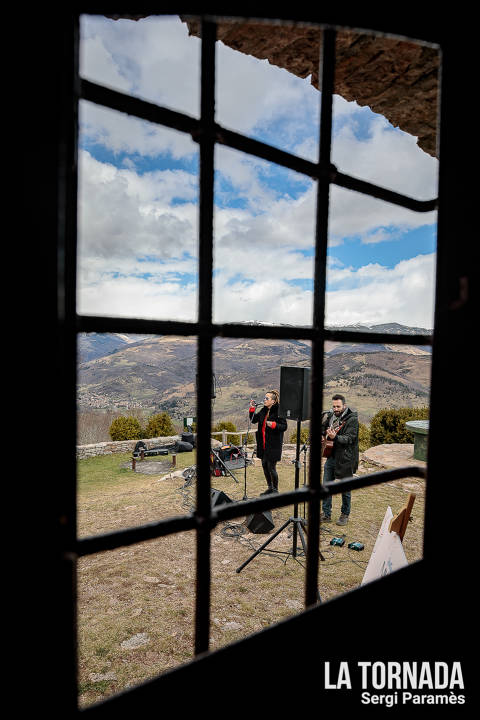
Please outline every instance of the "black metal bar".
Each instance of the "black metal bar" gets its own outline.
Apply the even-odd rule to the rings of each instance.
[[[312,340],[322,334],[324,340],[336,341],[348,343],[356,342],[378,344],[405,345],[432,345],[433,335],[411,335],[335,329],[296,326],[244,324],[239,323],[223,324],[198,324],[193,322],[152,320],[136,318],[123,318],[104,316],[94,316],[78,315],[76,326],[77,332],[118,332],[144,334],[157,334],[187,336],[230,337],[262,339],[266,338]]]
[[[213,335],[221,337],[240,337],[261,339],[265,338],[313,340],[322,336],[324,340],[352,343],[362,343],[423,346],[432,344],[433,338],[431,334],[410,335],[371,331],[333,329],[318,327],[314,321],[313,327],[238,324],[212,325],[211,330]],[[320,280],[325,288],[325,280]]]
[[[81,557],[147,541],[172,534],[197,529],[202,525],[207,525],[211,529],[219,523],[258,512],[305,502],[312,498],[316,501],[320,498],[339,494],[348,490],[359,489],[394,481],[407,477],[426,478],[426,469],[420,466],[412,466],[392,469],[336,481],[330,484],[317,487],[307,486],[284,493],[269,495],[217,506],[209,513],[209,517],[201,516],[197,513],[169,518],[153,523],[133,527],[79,539],[67,548],[68,553]]]
[[[52,546],[59,561],[60,596],[52,600],[52,606],[58,610],[61,621],[61,647],[55,647],[56,632],[52,632],[53,652],[62,657],[57,700],[67,716],[75,711],[78,705],[77,570],[76,557],[67,551],[76,540],[77,515],[76,458],[74,453],[77,426],[76,409],[77,352],[75,327],[77,259],[78,118],[77,84],[79,57],[79,18],[72,12],[59,13],[63,16],[58,37],[47,36],[43,41],[47,44],[53,41],[57,54],[48,84],[55,88],[56,67],[61,68],[56,79],[61,76],[61,86],[56,89],[59,98],[53,106],[53,117],[60,106],[60,116],[50,118],[58,131],[57,199],[57,307],[59,372],[57,379],[62,389],[58,399],[57,411],[62,418],[59,429],[60,454],[58,459],[63,472],[54,474],[52,502],[55,514],[54,535],[50,534],[46,518],[44,538],[49,542],[54,537],[59,546]],[[44,233],[49,231],[43,226]],[[50,97],[47,91],[47,102]]]
[[[164,125],[173,129],[194,135],[198,134],[200,127],[200,121],[183,113],[171,110],[158,105],[84,79],[80,79],[79,88],[80,97],[84,100],[92,102],[129,115],[134,116],[152,123]]]
[[[427,463],[429,474],[435,481],[426,484],[425,505],[429,510],[425,515],[423,556],[436,573],[441,573],[445,555],[438,553],[438,537],[442,535],[444,519],[441,512],[445,497],[445,488],[453,477],[449,469],[450,453],[443,439],[445,432],[445,390],[452,377],[465,379],[470,377],[471,353],[474,332],[473,315],[469,315],[469,305],[476,292],[468,285],[478,274],[478,263],[472,263],[474,252],[468,248],[476,241],[471,237],[469,228],[475,203],[473,199],[474,186],[462,181],[467,165],[458,149],[456,139],[462,132],[462,124],[458,109],[463,90],[461,70],[466,58],[453,43],[446,43],[441,54],[439,101],[440,132],[437,146],[440,160],[439,173],[439,191],[440,203],[437,228],[435,306],[434,325],[435,329],[432,354],[430,412]],[[469,574],[469,559],[455,558],[455,573],[458,578]],[[434,508],[441,510],[435,514]]]
[[[317,333],[313,340],[312,355],[310,432],[313,440],[310,449],[309,487],[317,492],[308,502],[308,549],[306,565],[305,603],[307,607],[316,603],[318,596],[318,559],[320,528],[320,505],[318,493],[320,489],[322,471],[321,458],[321,443],[315,439],[321,437],[321,413],[315,410],[322,407],[324,378],[324,328],[329,206],[330,165],[332,122],[332,103],[334,88],[336,31],[326,28],[323,33],[321,68],[321,100],[319,154],[319,165],[321,170],[318,181],[317,192],[315,265],[314,272],[314,309],[313,324]]]
[[[434,198],[429,200],[418,200],[358,178],[353,177],[340,172],[333,166],[331,166],[331,182],[335,185],[371,196],[389,203],[401,206],[416,212],[424,213],[436,210],[438,206],[438,198]]]
[[[198,443],[197,507],[194,515],[168,519],[148,525],[78,540],[76,544],[77,555],[82,556],[191,529],[197,529],[197,579],[195,649],[197,654],[208,650],[210,598],[210,529],[218,522],[247,514],[251,510],[281,507],[307,499],[309,503],[309,534],[305,596],[306,605],[317,603],[317,589],[320,498],[353,489],[366,487],[410,476],[425,477],[425,469],[416,466],[340,480],[328,485],[321,486],[321,462],[319,442],[311,446],[309,486],[287,493],[211,508],[209,459],[211,415],[209,378],[212,372],[212,340],[214,336],[298,339],[312,340],[312,406],[321,404],[323,384],[323,344],[326,339],[347,342],[429,345],[432,341],[431,335],[412,336],[324,329],[326,279],[325,275],[328,232],[329,184],[333,184],[420,212],[427,212],[437,208],[437,199],[420,201],[341,173],[330,162],[331,124],[331,101],[333,92],[335,31],[327,28],[324,33],[324,61],[322,65],[322,108],[319,164],[315,164],[268,145],[225,129],[214,123],[215,51],[215,24],[202,21],[202,108],[200,121],[185,115],[100,86],[85,80],[80,81],[79,97],[190,134],[200,147],[199,323],[81,316],[77,318],[76,331],[109,332],[114,328],[130,332],[198,336],[198,361],[197,414],[199,418]],[[296,328],[271,326],[213,325],[211,321],[212,307],[213,163],[215,142],[265,159],[318,180],[317,229],[313,328]],[[319,419],[312,413],[312,433],[319,431]]]
[[[297,420],[296,452],[295,459],[294,487],[296,491],[299,489],[300,454],[301,434],[301,420]],[[297,553],[297,548],[298,532],[297,523],[294,522],[292,542],[292,554],[296,559]],[[294,518],[298,518],[298,499],[296,496],[294,507]]]
[[[432,334],[423,335],[392,334],[388,333],[357,331],[334,329],[324,329],[324,336],[325,340],[338,341],[349,343],[353,342],[404,345],[431,345],[433,338]]]
[[[310,177],[316,179],[319,173],[319,166],[315,163],[288,152],[280,149],[258,140],[227,129],[217,124],[215,126],[215,138],[218,143],[244,153],[252,155]]]
[[[213,344],[210,329],[212,318],[213,224],[214,184],[214,142],[212,133],[215,114],[215,55],[216,25],[202,19],[201,80],[201,108],[200,161],[199,232],[199,316],[197,410],[198,423],[197,438],[197,499],[196,512],[199,524],[197,529],[195,649],[196,654],[207,651],[209,647],[211,573],[210,568],[210,538],[211,492],[210,478],[211,380],[213,374],[212,357]],[[208,330],[202,334],[201,328]]]
[[[387,202],[401,206],[416,212],[430,212],[438,207],[438,198],[419,200],[341,172],[332,164],[315,163],[260,141],[229,130],[213,122],[207,126],[191,116],[155,104],[109,88],[81,78],[79,89],[80,98],[137,117],[144,120],[190,134],[193,140],[200,143],[208,135],[208,141],[217,143],[260,158],[316,179],[322,175],[335,185],[365,194]],[[328,29],[324,32],[334,32]]]
[[[438,205],[438,198],[426,200],[418,200],[367,181],[349,175],[341,172],[331,163],[326,164],[314,163],[255,139],[240,134],[216,125],[215,137],[218,143],[261,158],[316,179],[322,175],[328,178],[330,182],[340,187],[365,194],[390,203],[403,206],[416,212],[428,212],[436,209]]]
[[[191,530],[197,528],[197,521],[194,515],[187,515],[185,516],[175,517],[148,524],[83,538],[78,539],[74,550],[75,554],[80,557],[131,545],[159,538],[171,534]]]
[[[99,316],[77,315],[76,328],[77,332],[113,333],[116,332],[138,334],[191,336],[198,336],[198,324],[179,321],[161,321],[137,318],[127,318],[104,316]]]
[[[285,493],[276,493],[249,499],[248,500],[216,506],[212,514],[213,521],[216,523],[251,514],[255,512],[262,512],[266,510],[288,506],[297,503],[305,502],[310,495],[311,491],[308,487],[305,488],[301,487],[297,491],[293,490]]]
[[[355,477],[340,479],[322,486],[321,496],[334,495],[351,490],[359,489],[393,481],[408,477],[426,478],[427,472],[425,468],[420,466],[406,466]]]

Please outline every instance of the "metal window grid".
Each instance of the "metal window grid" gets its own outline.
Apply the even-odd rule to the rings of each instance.
[[[190,134],[200,147],[199,258],[198,323],[75,315],[76,271],[76,178],[67,183],[65,257],[60,258],[66,283],[59,286],[67,289],[65,325],[71,328],[69,349],[72,360],[71,377],[74,373],[76,332],[124,332],[197,336],[198,346],[198,378],[212,378],[212,342],[216,336],[276,339],[306,339],[312,342],[311,386],[311,405],[316,408],[322,404],[324,349],[325,340],[426,345],[433,343],[431,335],[413,336],[330,330],[324,327],[329,198],[330,185],[335,184],[419,212],[428,212],[437,208],[437,199],[421,201],[341,173],[331,164],[332,100],[334,85],[336,28],[318,26],[323,35],[321,66],[321,112],[319,132],[319,159],[316,164],[269,145],[223,128],[214,121],[216,24],[213,18],[201,19],[201,114],[199,120],[107,88],[80,78],[75,66],[76,103],[82,99]],[[213,324],[212,318],[213,220],[214,186],[214,149],[216,143],[259,157],[308,176],[317,181],[316,240],[314,279],[314,313],[312,326],[288,328],[270,325]],[[271,495],[212,508],[210,498],[210,471],[209,466],[211,413],[210,382],[199,382],[197,389],[197,487],[196,510],[192,513],[122,530],[79,539],[75,537],[71,527],[66,532],[63,545],[65,553],[75,560],[84,556],[193,529],[197,537],[195,648],[196,655],[209,650],[210,604],[210,533],[217,523],[252,513],[304,502],[308,503],[309,515],[305,591],[305,607],[317,604],[320,507],[322,498],[349,490],[376,485],[409,476],[426,477],[423,467],[400,468],[338,481],[327,489],[321,484],[321,451],[318,443],[310,446],[309,486],[276,495]],[[314,438],[320,434],[320,421],[316,413],[311,413],[311,433]],[[73,28],[78,56],[78,16]],[[73,487],[69,505],[74,518],[75,491]],[[75,106],[74,121],[78,133],[77,110]]]

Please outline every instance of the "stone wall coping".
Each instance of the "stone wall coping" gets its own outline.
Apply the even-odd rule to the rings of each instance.
[[[407,428],[414,433],[424,434],[428,434],[429,428],[429,420],[415,420],[411,421],[404,422]]]

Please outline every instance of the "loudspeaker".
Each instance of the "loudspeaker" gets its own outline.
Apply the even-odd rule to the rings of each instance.
[[[265,511],[265,512],[253,514],[247,517],[246,524],[249,530],[253,533],[268,533],[275,527],[273,522],[272,515],[271,511]]]
[[[280,389],[279,415],[289,420],[294,420],[301,421],[309,418],[310,404],[310,368],[304,367],[281,366]]]
[[[215,506],[227,503],[231,503],[233,502],[224,492],[211,488],[211,504],[212,508]]]
[[[215,399],[216,397],[216,378],[215,374],[212,373],[211,388],[211,394],[210,392],[211,399]],[[196,382],[197,388],[198,390],[199,380],[199,376],[197,372],[196,377]]]

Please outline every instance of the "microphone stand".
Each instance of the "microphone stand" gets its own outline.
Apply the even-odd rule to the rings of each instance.
[[[305,487],[307,483],[306,482],[306,459],[307,447],[307,443],[304,443],[303,447],[300,449],[300,453],[302,452],[304,453],[303,460],[304,477],[303,482],[303,486]],[[304,521],[306,519],[305,508],[305,501],[303,504],[303,517]]]
[[[251,418],[249,412],[249,422],[247,431],[245,439],[242,443],[242,447],[244,456],[244,495],[242,500],[248,500],[247,491],[247,442],[252,422],[253,416],[258,406],[255,402],[255,410]],[[253,461],[253,457],[255,453],[255,449],[252,454],[252,463]]]

